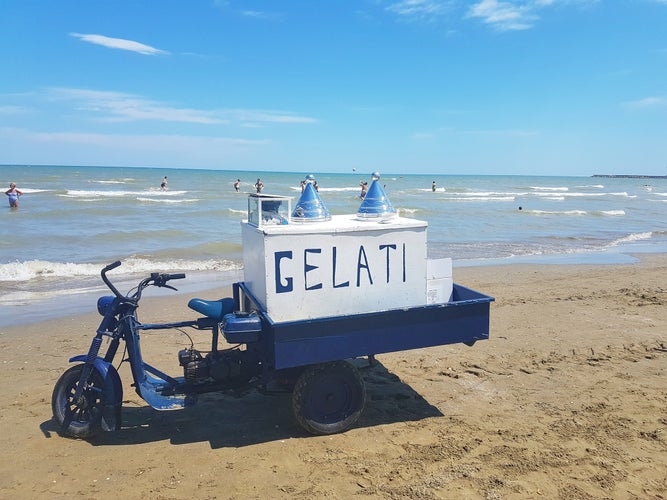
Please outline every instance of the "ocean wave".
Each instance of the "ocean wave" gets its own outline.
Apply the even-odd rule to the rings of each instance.
[[[626,215],[625,211],[621,209],[617,210],[611,210],[593,211],[592,213],[596,215],[611,216],[621,216]]]
[[[464,202],[475,202],[480,201],[484,202],[493,201],[514,201],[516,197],[512,196],[467,196],[463,197],[449,197],[441,198],[442,200]]]
[[[631,195],[626,192],[598,192],[594,193],[590,192],[568,192],[560,194],[564,197],[574,197],[572,198],[581,197],[596,197],[596,198],[608,196],[620,197],[631,198],[636,198],[636,195]]]
[[[556,215],[579,216],[587,215],[610,216],[621,216],[626,215],[625,210],[606,210],[594,211],[576,210],[578,209],[560,211],[538,210],[532,210],[522,210],[524,213],[538,215]]]
[[[0,282],[17,282],[28,281],[36,279],[61,278],[65,277],[76,278],[99,276],[101,269],[109,263],[76,263],[54,262],[38,260],[18,261],[0,265]],[[142,258],[130,258],[123,261],[122,267],[114,271],[119,274],[128,274],[160,272],[213,271],[237,271],[243,268],[240,263],[225,259],[191,260],[183,259],[157,260]]]
[[[334,187],[324,187],[318,186],[318,192],[351,192],[349,191],[360,192],[360,186]],[[301,192],[301,186],[293,186],[288,189],[295,191]]]
[[[88,181],[91,183],[98,184],[124,184],[128,183],[135,182],[135,179],[131,178],[123,178],[125,179],[121,179],[99,180],[92,180]]]
[[[531,191],[464,191],[458,192],[447,190],[444,191],[451,196],[458,196],[462,198],[483,198],[514,197],[537,198],[556,201],[561,201],[566,198],[593,197],[597,198],[606,196],[610,196],[632,198],[636,198],[636,195],[631,195],[626,192],[570,192],[557,187],[550,190]],[[430,191],[430,189],[425,189],[422,191]]]
[[[151,189],[149,190],[136,191],[122,190],[67,190],[65,194],[61,194],[58,196],[73,198],[103,198],[134,197],[150,195],[151,196],[169,197],[185,195],[188,191],[162,191],[158,189]]]
[[[332,188],[334,187],[320,187],[318,188],[318,192],[348,192],[352,191],[356,192],[360,191],[360,186],[351,186],[353,187],[347,186],[349,187]]]
[[[569,191],[569,187],[553,187],[535,186],[531,186],[530,189],[537,191],[547,191],[551,192],[556,191],[560,192],[563,191]]]
[[[578,216],[585,215],[589,212],[581,210],[550,211],[546,210],[523,210],[522,208],[522,212],[529,214],[540,215],[563,215]]]
[[[19,190],[24,194],[31,194],[47,192],[52,191],[47,189],[31,188],[27,188],[19,187]]]
[[[643,232],[639,233],[633,233],[618,239],[612,241],[609,246],[613,247],[627,243],[631,243],[639,241],[643,241],[648,240],[652,238],[653,234],[652,232]]]
[[[135,200],[148,203],[195,203],[200,200],[195,198],[193,199],[177,199],[161,198],[161,199],[141,197],[137,197]]]
[[[51,299],[58,297],[82,295],[103,289],[103,285],[99,285],[92,287],[82,287],[43,291],[31,291],[23,290],[0,294],[0,306],[25,306],[33,304],[36,302]]]

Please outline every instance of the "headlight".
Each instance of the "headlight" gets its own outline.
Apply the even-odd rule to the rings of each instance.
[[[104,316],[108,310],[111,306],[114,300],[114,296],[103,296],[98,299],[97,304],[97,308],[100,315]]]

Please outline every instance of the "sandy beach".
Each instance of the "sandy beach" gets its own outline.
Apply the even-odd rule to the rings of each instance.
[[[68,366],[68,356],[86,352],[100,316],[94,313],[64,319],[0,329],[0,440],[4,454],[0,467],[0,497],[5,498],[377,498],[503,499],[508,498],[626,498],[667,499],[667,255],[641,255],[641,263],[624,265],[566,265],[482,267],[455,269],[454,281],[493,296],[490,339],[472,346],[454,345],[380,355],[376,367],[361,369],[367,385],[367,408],[357,426],[343,434],[321,437],[306,435],[292,418],[289,397],[252,394],[240,399],[216,395],[203,398],[193,409],[159,414],[135,395],[126,363],[119,368],[124,385],[123,429],[90,442],[60,437],[51,418],[50,398],[54,383]],[[146,333],[141,336],[146,358],[168,373],[181,374],[175,353],[190,342],[182,334]],[[138,312],[144,321],[194,319],[183,295],[168,298],[146,298]],[[206,333],[194,334],[196,345],[206,346]],[[223,290],[199,294],[204,298],[219,298]]]

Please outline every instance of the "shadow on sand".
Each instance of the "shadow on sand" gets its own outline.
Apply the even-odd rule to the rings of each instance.
[[[209,441],[211,448],[242,447],[265,442],[310,436],[296,422],[291,411],[291,394],[287,393],[268,395],[253,392],[240,398],[215,393],[202,396],[195,406],[176,411],[160,412],[147,406],[137,407],[123,407],[122,426],[119,431],[103,433],[89,442],[95,446],[137,444],[167,440],[174,444],[184,444]],[[355,428],[368,427],[407,421],[417,421],[431,417],[442,416],[442,413],[376,360],[370,367],[364,360],[355,360],[365,381],[367,398],[365,409]],[[58,432],[57,423],[52,419],[39,426],[46,437]]]

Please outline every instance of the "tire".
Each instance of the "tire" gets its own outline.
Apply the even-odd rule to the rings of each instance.
[[[93,368],[79,401],[74,401],[74,396],[84,365],[80,364],[72,367],[65,371],[55,385],[52,397],[52,409],[54,418],[58,424],[60,433],[66,436],[77,438],[90,438],[102,432],[102,420],[105,403],[104,380],[98,371]]]
[[[308,366],[298,378],[292,396],[292,408],[297,422],[309,433],[317,435],[326,435],[344,432],[353,426],[359,418],[364,408],[366,396],[364,383],[358,369],[345,360]]]

